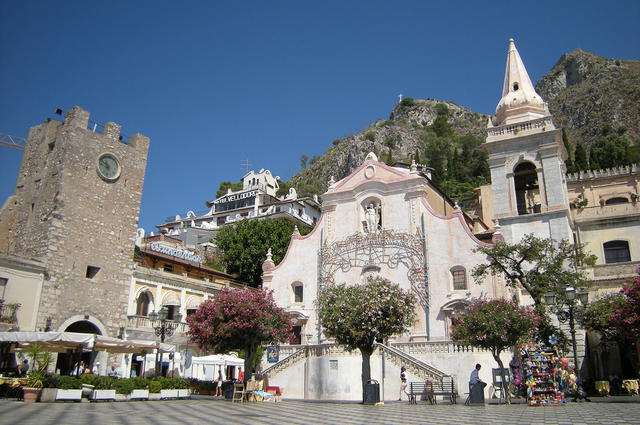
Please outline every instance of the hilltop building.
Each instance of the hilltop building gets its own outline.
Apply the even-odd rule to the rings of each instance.
[[[291,221],[297,225],[312,228],[320,217],[320,206],[317,196],[309,197],[298,197],[295,188],[291,188],[285,197],[278,198],[276,195],[279,188],[278,177],[274,177],[269,170],[262,169],[258,172],[251,171],[244,175],[242,179],[243,188],[235,192],[229,189],[227,193],[209,202],[210,210],[200,215],[190,210],[183,218],[179,215],[167,218],[165,223],[157,226],[160,233],[181,239],[189,247],[205,244],[214,238],[219,228],[243,220],[270,218],[284,218]]]

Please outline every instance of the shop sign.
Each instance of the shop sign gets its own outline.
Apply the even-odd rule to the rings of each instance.
[[[201,259],[200,256],[194,254],[189,251],[183,250],[178,248],[174,248],[159,244],[154,242],[149,244],[149,248],[153,251],[157,252],[178,258],[197,263],[201,263]]]
[[[243,199],[253,197],[257,194],[257,190],[252,190],[254,191],[250,191],[236,194],[231,194],[227,196],[218,199],[214,201],[215,204],[219,204]]]

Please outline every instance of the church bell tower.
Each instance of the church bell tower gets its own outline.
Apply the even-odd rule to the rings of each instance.
[[[515,46],[514,40],[510,38],[501,100],[496,107],[496,114],[489,120],[487,138],[484,145],[489,155],[495,217],[499,223],[506,242],[515,243],[526,234],[533,233],[541,237],[551,237],[557,240],[572,239],[564,160],[568,157],[561,138],[561,131],[555,127],[546,103],[536,92]]]

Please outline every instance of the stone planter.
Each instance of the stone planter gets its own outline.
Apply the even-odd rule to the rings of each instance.
[[[40,396],[40,402],[55,402],[56,400],[57,391],[59,391],[55,388],[43,388],[41,393]]]
[[[94,386],[92,385],[86,384],[82,384],[82,397],[85,398],[89,398],[89,397],[94,389]]]
[[[133,389],[129,397],[130,400],[148,400],[149,398],[149,390],[147,389]]]
[[[103,389],[99,390],[93,390],[92,394],[91,395],[91,400],[94,401],[107,401],[107,400],[111,401],[116,399],[116,390],[114,389]]]
[[[35,403],[37,400],[40,394],[42,389],[41,388],[37,388],[23,387],[23,392],[24,402],[29,403]]]
[[[190,389],[178,389],[178,398],[190,398],[191,394],[191,393]]]
[[[180,390],[174,389],[162,389],[160,393],[161,400],[162,399],[178,398],[178,391]]]
[[[81,401],[83,394],[83,389],[58,389],[56,395],[56,401]]]
[[[116,393],[115,400],[115,401],[120,402],[125,401],[129,401],[130,399],[129,395],[120,394]]]

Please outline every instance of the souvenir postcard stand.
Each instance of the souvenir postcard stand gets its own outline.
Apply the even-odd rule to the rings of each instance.
[[[523,353],[522,364],[523,373],[525,377],[527,389],[527,398],[529,406],[559,405],[566,402],[564,393],[560,389],[562,364],[554,349],[547,349],[543,346],[531,346]]]

